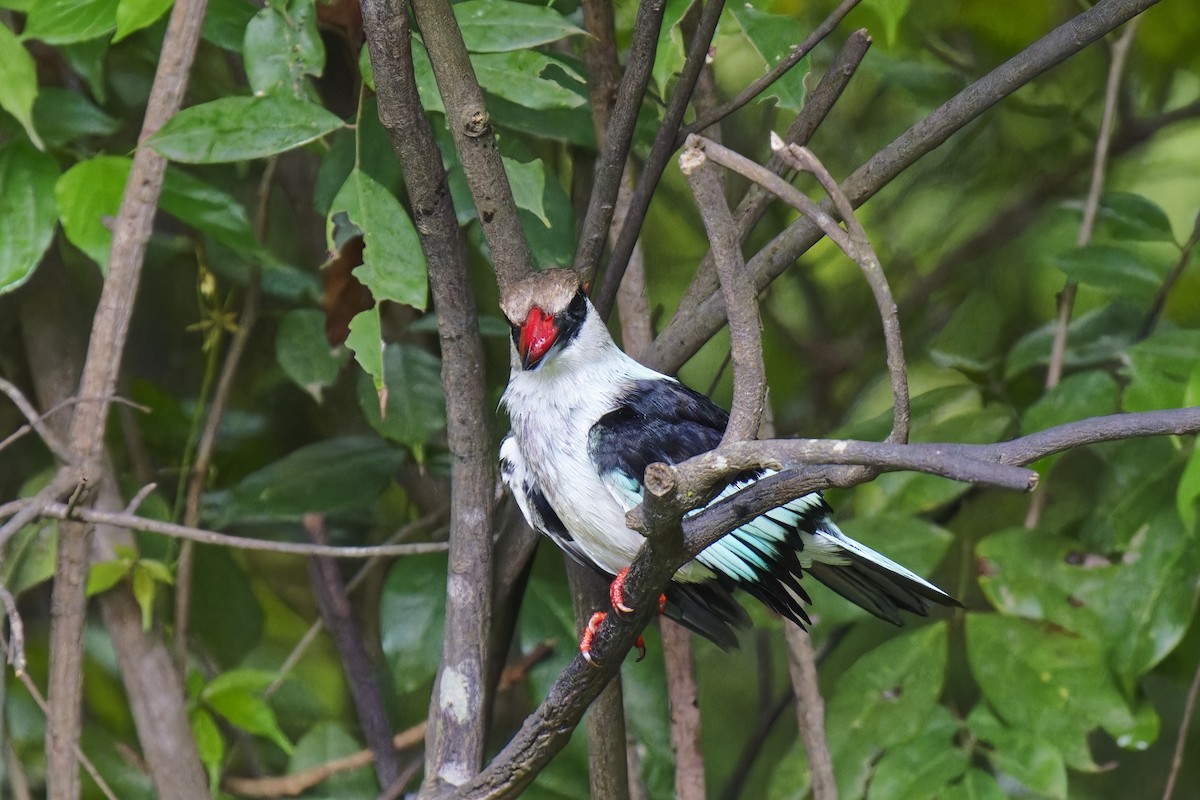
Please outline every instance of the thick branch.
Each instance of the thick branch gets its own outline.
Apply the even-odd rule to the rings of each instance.
[[[951,136],[1001,100],[1151,6],[1159,0],[1104,0],[1062,25],[952,98],[872,157],[845,180],[841,188],[856,208],[922,157],[946,141]],[[717,292],[693,307],[681,307],[647,353],[646,362],[659,370],[674,372],[725,323],[724,301]],[[762,290],[820,238],[819,228],[807,219],[799,219],[747,262],[757,289]]]
[[[420,105],[411,56],[411,37],[407,17],[399,0],[370,1],[361,4],[379,98],[379,112],[401,162],[421,244],[428,263],[442,355],[442,385],[447,402],[448,444],[452,460],[450,539],[446,621],[442,660],[432,699],[426,773],[427,782],[463,783],[481,768],[491,701],[488,676],[492,589],[492,505],[494,457],[488,426],[484,358],[466,260],[436,139]],[[488,127],[471,136],[463,125],[485,111],[450,5],[440,0],[416,0],[413,4],[422,24],[448,114],[459,151],[473,191],[501,285],[530,273],[532,265],[495,139]],[[479,195],[495,195],[491,212]]]
[[[449,0],[412,0],[412,8],[433,66],[434,75],[446,110],[447,120],[482,226],[500,286],[511,284],[532,273],[533,262],[521,225],[520,219],[480,88]],[[394,0],[364,4],[375,6],[374,23],[365,24],[369,40],[386,24],[398,31],[407,28],[404,12]],[[393,49],[391,59],[378,61],[381,76],[387,76],[383,70],[396,68],[400,50]],[[425,120],[423,112],[417,110],[415,116]],[[374,65],[375,44],[370,42]],[[440,169],[440,155],[435,166]],[[410,125],[421,124],[414,119]]]

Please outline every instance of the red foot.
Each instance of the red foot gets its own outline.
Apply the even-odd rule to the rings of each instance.
[[[626,614],[633,613],[634,609],[626,605],[624,601],[624,584],[630,568],[626,567],[619,571],[610,586],[610,599],[612,607],[619,612]],[[659,600],[659,614],[664,613],[666,602],[666,594],[661,594]]]
[[[599,667],[599,663],[594,658],[591,653],[593,639],[598,631],[601,624],[607,616],[606,612],[595,612],[589,620],[580,642],[579,649],[582,656],[592,666]],[[635,647],[639,652],[638,663],[646,657],[646,647],[644,637],[639,635],[635,641]]]

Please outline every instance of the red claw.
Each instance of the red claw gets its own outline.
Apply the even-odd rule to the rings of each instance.
[[[599,663],[595,660],[591,654],[592,644],[594,638],[599,629],[600,625],[607,616],[606,612],[596,612],[591,617],[583,632],[579,647],[580,652],[584,659],[591,665],[595,667],[599,667]]]
[[[624,601],[624,584],[630,569],[627,567],[620,570],[615,577],[610,586],[610,601],[612,606],[615,610],[624,614],[629,614],[633,613],[634,609],[628,606]],[[660,595],[658,606],[660,614],[664,613],[667,598],[665,594]]]

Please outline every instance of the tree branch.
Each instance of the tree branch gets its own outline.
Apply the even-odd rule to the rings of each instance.
[[[612,307],[625,270],[639,236],[651,199],[676,147],[675,142],[697,81],[706,60],[724,5],[724,0],[706,0],[683,66],[669,100],[664,117],[638,181],[625,222],[614,246],[606,267],[599,292],[593,294],[593,300],[599,313],[606,319]]]
[[[491,448],[483,350],[467,265],[439,149],[420,104],[411,55],[411,30],[399,0],[368,1],[361,4],[379,98],[379,113],[401,163],[418,233],[427,259],[442,354],[442,384],[447,403],[448,443],[452,460],[450,538],[446,620],[442,659],[432,696],[425,782],[463,783],[482,766],[490,707],[489,665],[493,658],[489,645],[492,622],[492,515],[495,456]],[[511,192],[462,39],[449,3],[442,0],[414,0],[413,7],[423,31],[459,153],[474,195],[500,284],[522,278],[533,268]]]
[[[148,147],[137,148],[114,227],[109,264],[93,326],[78,394],[82,397],[110,398],[114,391],[149,237],[166,168],[166,159]],[[82,637],[86,600],[85,593],[90,535],[86,526],[68,523],[60,533],[52,601],[49,694],[50,710],[46,736],[48,795],[51,800],[78,800],[80,788],[75,749],[81,727]],[[171,14],[139,139],[140,143],[157,131],[181,106],[202,25],[207,0],[183,0],[176,4]],[[97,483],[100,478],[109,402],[80,404],[73,416],[69,439],[72,467],[61,470],[54,483]]]
[[[722,438],[722,444],[756,438],[760,426],[766,392],[766,383],[761,344],[761,323],[755,293],[747,277],[734,222],[724,197],[722,181],[702,149],[696,147],[699,137],[690,137],[688,149],[680,156],[681,170],[688,180],[701,213],[715,261],[730,320],[730,347],[734,373],[734,392],[729,423]]]
[[[901,173],[999,101],[1153,5],[1159,0],[1104,0],[1065,23],[959,93],[857,168],[842,184],[843,192],[857,208]],[[680,308],[646,354],[646,362],[661,371],[674,372],[725,323],[724,302],[717,292],[691,308]],[[799,219],[747,262],[757,289],[762,290],[820,238],[820,229],[808,219]]]
[[[598,119],[597,124],[604,125],[604,136],[598,139],[600,157],[588,206],[580,232],[573,264],[575,270],[587,276],[587,284],[593,280],[607,238],[638,116],[652,71],[666,0],[645,0],[640,3],[634,24],[627,69],[621,80],[615,101],[609,110],[608,103],[597,104],[593,94],[593,103]],[[608,40],[613,48],[609,54],[615,63],[615,40],[606,34],[598,35],[597,26],[604,32],[604,19],[611,27],[611,4],[606,15],[598,9],[598,0],[583,3],[589,32],[596,36],[597,45]],[[585,52],[590,72],[608,60],[604,53],[587,56],[594,48],[590,46]],[[614,72],[609,63],[598,74],[608,76]]]
[[[252,550],[310,556],[327,556],[339,558],[355,558],[390,557],[445,552],[448,544],[439,542],[351,547],[282,542],[246,538],[162,521],[124,512],[109,512],[78,506],[72,508],[68,503],[49,503],[40,509],[41,515],[57,519],[86,523],[108,525],[237,549]],[[0,505],[0,519],[12,515],[35,501],[28,499],[13,501]]]
[[[411,0],[412,9],[430,57],[436,81],[446,110],[447,120],[478,214],[500,286],[509,285],[529,275],[533,269],[533,260],[522,229],[518,212],[479,85],[449,0]],[[385,0],[388,12],[378,11],[374,25],[366,27],[369,39],[373,28],[377,33],[384,23],[407,29],[407,23],[400,20],[404,15],[395,0]],[[392,59],[378,63],[381,68],[394,68],[400,51],[394,49]],[[424,120],[424,113],[418,110],[416,116]],[[379,8],[380,0],[372,4]]]
[[[784,625],[784,633],[788,648],[790,676],[795,696],[799,732],[807,755],[812,776],[814,800],[837,800],[838,793],[825,731],[825,705],[819,690],[816,654],[808,632],[794,625]]]

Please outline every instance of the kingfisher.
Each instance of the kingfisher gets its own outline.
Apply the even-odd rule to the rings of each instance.
[[[542,271],[513,285],[502,294],[501,305],[512,331],[510,380],[501,400],[512,426],[500,449],[500,475],[531,527],[552,540],[572,558],[611,579],[610,600],[617,613],[631,612],[624,600],[623,580],[645,537],[626,525],[625,514],[643,502],[645,468],[654,462],[676,465],[719,446],[729,414],[707,397],[631,358],[617,346],[573,269]],[[901,625],[900,610],[926,616],[929,604],[960,606],[950,595],[894,561],[844,534],[830,518],[832,510],[822,495],[814,492],[787,502],[730,531],[677,570],[659,604],[662,613],[725,649],[736,647],[738,631],[750,625],[749,617],[732,593],[739,588],[802,628],[812,623],[804,607],[812,602],[801,582],[806,573],[879,618]],[[711,502],[726,498],[774,472],[762,470],[737,476]],[[581,654],[592,664],[591,642],[607,612],[598,610],[587,623],[580,645]]]

